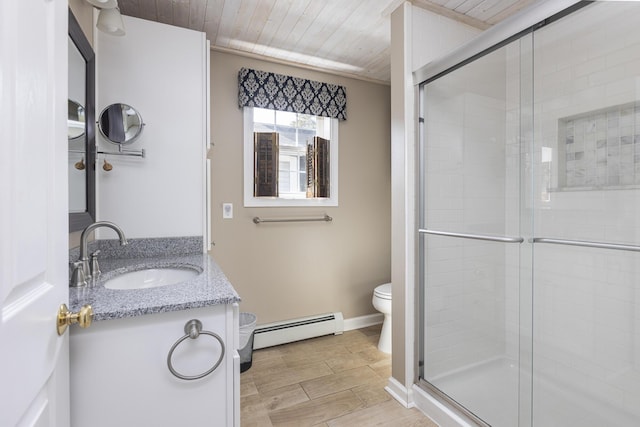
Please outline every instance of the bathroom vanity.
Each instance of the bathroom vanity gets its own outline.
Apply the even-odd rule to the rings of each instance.
[[[97,240],[82,250],[84,257],[99,251],[98,259],[101,275],[91,278],[85,287],[69,289],[69,310],[77,313],[85,303],[93,306],[93,322],[88,329],[70,328],[71,426],[239,426],[238,295],[217,265],[205,252],[209,245],[202,236],[210,236],[207,194],[206,153],[209,146],[209,48],[203,33],[135,18],[123,15],[127,34],[121,38],[95,31],[97,81],[95,110],[124,114],[138,118],[136,138],[122,140],[101,128],[96,134],[96,141],[86,146],[95,150],[98,166],[94,175],[100,191],[90,184],[87,189],[95,197],[96,213],[72,230],[81,230],[97,219],[115,222],[130,239],[128,246],[121,246],[117,240]],[[156,277],[151,279],[153,287],[146,287],[149,272],[193,273],[169,284]],[[95,234],[96,239],[109,239],[114,231],[101,228]],[[70,261],[78,263],[79,254],[78,248],[70,254]],[[87,260],[83,261],[82,271],[89,271]],[[74,283],[82,283],[83,278],[76,274]],[[87,157],[87,166],[95,163]],[[165,238],[164,236],[199,236]]]
[[[72,328],[70,338],[71,426],[112,426],[116,425],[149,426],[185,425],[198,426],[239,426],[239,399],[238,308],[239,297],[225,276],[211,257],[201,253],[202,238],[182,239],[138,239],[121,248],[116,241],[94,241],[92,250],[101,249],[100,276],[92,279],[85,288],[70,288],[70,309],[77,312],[83,304],[92,304],[94,319],[89,329]],[[147,284],[131,285],[129,289],[110,289],[104,286],[129,272],[168,268],[194,271],[192,277],[178,283],[146,288]],[[194,333],[194,319],[201,323],[200,333]]]

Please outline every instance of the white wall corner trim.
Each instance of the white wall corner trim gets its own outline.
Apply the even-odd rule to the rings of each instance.
[[[413,396],[413,390],[406,387],[394,378],[390,377],[387,385],[385,389],[391,396],[406,408],[411,408],[415,407],[415,404]]]
[[[405,132],[404,145],[404,208],[405,217],[404,228],[404,302],[405,323],[404,330],[404,359],[404,382],[410,394],[414,376],[415,337],[414,333],[415,317],[415,270],[416,262],[415,258],[416,246],[415,233],[416,227],[416,203],[415,199],[416,189],[416,179],[417,137],[417,89],[413,84],[412,72],[413,68],[411,52],[414,48],[413,7],[407,3],[405,18],[405,44],[404,85],[405,89],[404,100],[404,128]],[[409,401],[413,404],[412,397]]]
[[[367,315],[345,319],[344,320],[344,331],[347,331],[364,328],[370,326],[371,326],[383,323],[384,318],[383,314],[379,313]]]

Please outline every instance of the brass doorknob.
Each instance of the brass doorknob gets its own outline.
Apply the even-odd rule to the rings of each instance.
[[[86,328],[91,325],[93,317],[93,310],[90,304],[82,306],[78,313],[71,313],[65,303],[59,307],[57,318],[57,329],[58,335],[62,335],[65,331],[68,325],[76,323],[82,328]]]

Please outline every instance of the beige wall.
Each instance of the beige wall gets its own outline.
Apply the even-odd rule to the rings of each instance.
[[[256,313],[259,324],[336,311],[343,312],[345,319],[376,313],[371,304],[372,292],[376,285],[390,281],[391,276],[390,217],[390,88],[386,86],[231,54],[212,51],[211,56],[211,134],[214,145],[210,152],[212,175],[212,239],[215,244],[211,252],[242,298],[241,310]],[[339,84],[346,87],[348,119],[339,124],[339,206],[330,208],[243,208],[243,127],[242,112],[237,103],[237,74],[241,66]],[[298,215],[321,215],[326,213],[333,217],[334,222],[269,224],[255,225],[251,220],[254,216],[269,217],[294,217]],[[222,202],[231,202],[234,206],[234,219],[222,219]]]

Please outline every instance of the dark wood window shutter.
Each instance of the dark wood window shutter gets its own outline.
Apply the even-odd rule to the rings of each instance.
[[[329,166],[330,150],[330,141],[326,139],[317,136],[313,138],[313,142],[307,145],[307,198],[326,198],[330,197],[330,170]]]
[[[278,197],[278,178],[279,158],[278,133],[274,132],[254,132],[254,197]]]

